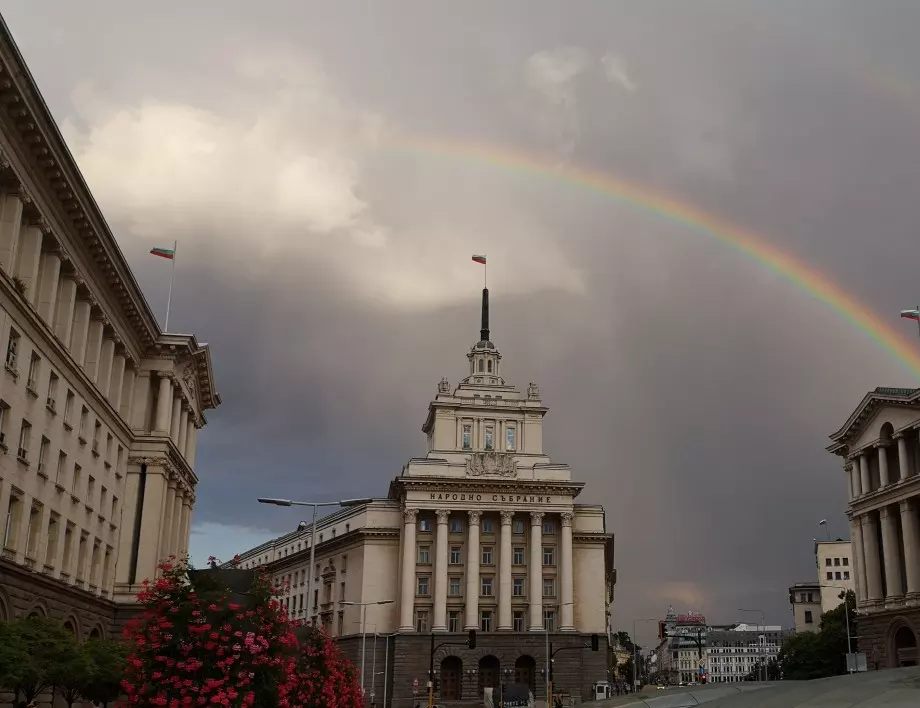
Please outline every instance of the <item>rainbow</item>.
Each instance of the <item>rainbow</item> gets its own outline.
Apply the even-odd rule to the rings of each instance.
[[[409,155],[442,157],[487,166],[525,175],[560,181],[607,197],[628,207],[683,226],[695,232],[717,240],[745,256],[759,266],[776,274],[806,294],[825,305],[875,343],[878,347],[903,365],[920,382],[920,348],[909,342],[884,319],[844,291],[827,276],[788,253],[782,251],[762,237],[733,225],[691,204],[609,173],[570,165],[557,166],[540,157],[498,146],[413,137],[384,145],[385,150]]]

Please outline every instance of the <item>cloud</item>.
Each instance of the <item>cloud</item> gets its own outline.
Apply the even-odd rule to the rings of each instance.
[[[565,46],[550,50],[542,50],[530,56],[525,63],[525,78],[528,86],[543,99],[545,105],[531,116],[540,131],[557,141],[557,148],[560,153],[567,156],[571,154],[578,142],[580,133],[580,121],[577,103],[576,79],[591,68],[592,62],[586,50],[578,47]]]
[[[601,64],[606,78],[609,82],[618,86],[631,93],[638,91],[638,86],[631,79],[628,75],[623,59],[613,54],[607,53],[601,57]]]

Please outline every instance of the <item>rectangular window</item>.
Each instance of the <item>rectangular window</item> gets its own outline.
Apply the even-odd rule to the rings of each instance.
[[[522,566],[525,564],[525,549],[521,547],[515,547],[513,550],[513,560],[512,558],[513,565]]]
[[[71,493],[77,495],[81,490],[81,485],[82,467],[78,464],[74,464],[74,467]]]
[[[482,565],[493,565],[493,548],[490,546],[484,546],[482,549],[481,560]]]
[[[415,619],[416,631],[418,633],[428,633],[428,622],[429,614],[427,610],[417,610]]]
[[[513,611],[513,626],[512,628],[514,632],[521,632],[525,631],[524,622],[524,611]]]
[[[843,579],[845,580],[849,580],[850,578],[850,572],[848,571],[844,571],[843,574]]]
[[[72,391],[68,390],[65,398],[64,417],[63,423],[68,429],[72,428],[72,423],[71,419],[75,397]]]
[[[417,596],[429,596],[430,592],[429,585],[430,580],[428,576],[419,576],[417,579]]]
[[[95,478],[91,475],[88,477],[87,492],[85,503],[93,507],[95,496]]]
[[[515,518],[513,521],[513,534],[525,534],[525,523],[523,519],[519,518]]]
[[[832,559],[828,557],[827,559],[826,557],[826,561],[825,565],[828,567],[832,565]]]
[[[843,578],[841,578],[841,573],[840,571],[836,571],[835,574],[835,579],[839,580]]]
[[[450,551],[449,563],[452,565],[460,565],[462,562],[462,547],[458,546],[451,546]]]
[[[42,509],[41,505],[33,505],[30,509],[30,514],[28,522],[25,556],[33,560],[37,560],[38,548],[42,530],[41,525]]]
[[[73,547],[73,540],[75,527],[71,524],[67,524],[65,528],[64,545],[64,550],[61,573],[67,573],[69,577],[71,571],[71,567]]]
[[[430,519],[426,518],[421,518],[423,519],[419,519],[418,526],[418,532],[431,532],[431,523]]]
[[[813,624],[812,611],[806,610],[804,613],[804,620],[806,624]]]
[[[27,381],[27,389],[33,393],[37,392],[37,381],[39,373],[41,360],[37,353],[33,352],[31,353]]]
[[[100,513],[104,513],[106,511],[107,497],[107,488],[104,486],[102,486],[100,492],[100,498],[99,509]]]
[[[848,557],[844,557],[843,559],[842,557],[842,565],[846,567],[848,567],[849,564],[848,559],[849,561]]]
[[[23,418],[21,426],[19,442],[18,457],[22,461],[27,462],[32,428],[31,424]]]
[[[448,614],[448,631],[452,633],[459,633],[461,630],[461,612],[457,611],[450,611]]]
[[[542,550],[543,554],[543,566],[555,566],[554,547],[550,546],[544,546]]]
[[[93,437],[92,444],[92,451],[95,455],[99,455],[99,443],[101,434],[102,424],[97,420],[94,425]]]
[[[88,534],[81,534],[78,544],[77,567],[75,574],[76,578],[81,581],[84,580],[84,575],[86,567],[86,563],[88,552]]]
[[[449,585],[448,594],[451,596],[461,596],[461,582],[462,582],[460,577],[453,576],[449,578]]]
[[[494,526],[493,519],[489,518],[482,518],[481,523],[481,532],[485,534],[490,534],[494,533]]]
[[[52,566],[57,552],[58,542],[58,538],[60,527],[60,517],[56,514],[52,513],[49,518],[46,539],[46,550],[44,564],[47,566]]]
[[[551,632],[555,631],[555,611],[550,609],[543,610],[543,619],[544,631]]]
[[[46,401],[46,406],[52,411],[56,411],[56,403],[57,391],[59,383],[59,378],[57,374],[52,371],[49,377],[49,382]]]
[[[840,558],[838,557],[839,558],[834,558],[834,566],[840,566]]]
[[[50,449],[50,440],[44,436],[41,437],[38,459],[37,471],[42,474],[47,474],[45,470],[47,459]]]
[[[542,533],[545,535],[555,535],[555,525],[553,519],[544,519],[542,523]]]
[[[59,454],[55,478],[55,484],[61,484],[64,477],[64,471],[66,467],[67,456],[62,450]]]
[[[423,564],[430,564],[430,546],[418,546],[418,563]]]
[[[20,335],[15,329],[11,328],[10,331],[5,363],[6,367],[13,372],[17,371],[18,356],[20,341]]]
[[[490,576],[481,576],[481,596],[486,597],[492,596],[493,584],[493,578]]]
[[[472,426],[469,424],[464,424],[462,430],[462,450],[471,450],[471,444]]]
[[[480,611],[480,631],[485,632],[492,632],[492,611]]]
[[[543,597],[548,598],[555,597],[555,578],[543,578]]]
[[[494,427],[488,424],[485,428],[485,450],[493,450],[494,432]]]
[[[15,537],[22,511],[22,501],[20,497],[12,493],[9,500],[4,527],[3,538],[3,546],[6,548],[15,549],[17,539]]]
[[[85,434],[86,436],[86,427],[88,419],[88,410],[86,406],[82,406],[81,411],[78,432],[78,436],[84,444],[86,441]]]
[[[5,451],[8,445],[7,438],[7,425],[10,413],[10,406],[4,401],[0,401],[0,445]]]
[[[524,591],[525,583],[524,578],[513,578],[512,592],[513,596],[518,597],[524,597]]]
[[[450,533],[463,533],[463,526],[462,519],[458,517],[450,517]]]
[[[506,451],[514,451],[516,448],[516,436],[515,438],[516,430],[514,427],[507,427],[506,430]]]
[[[833,572],[827,572],[826,575],[826,579],[828,580],[832,580],[833,578]]]

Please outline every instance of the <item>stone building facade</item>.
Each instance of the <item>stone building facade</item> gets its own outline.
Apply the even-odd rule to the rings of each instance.
[[[275,578],[290,587],[284,600],[292,617],[321,622],[354,656],[363,624],[370,637],[390,634],[394,657],[387,670],[388,699],[411,701],[415,679],[425,692],[432,633],[438,647],[434,662],[440,702],[481,700],[482,688],[517,678],[532,685],[538,697],[544,693],[547,648],[559,649],[555,664],[556,685],[563,692],[587,698],[592,683],[606,678],[608,609],[613,589],[613,536],[607,532],[603,507],[575,502],[585,485],[573,479],[569,466],[552,461],[543,451],[542,423],[547,410],[534,383],[521,393],[501,377],[501,355],[490,339],[488,323],[488,291],[484,291],[481,337],[467,354],[469,373],[455,388],[442,378],[424,424],[428,454],[410,460],[390,485],[387,497],[343,509],[320,520],[314,566],[309,568],[311,529],[306,526],[240,555],[243,568],[267,564]],[[472,651],[463,645],[470,628],[478,631],[478,646]],[[599,635],[599,651],[591,650],[591,635]],[[378,672],[387,658],[376,657]],[[378,636],[378,647],[388,645]]]
[[[865,653],[870,669],[914,665],[918,664],[918,638],[920,634],[920,389],[877,388],[866,396],[841,428],[831,436],[832,443],[827,450],[843,458],[849,495],[848,516],[851,522],[852,551],[857,599],[859,650]]]
[[[0,621],[34,614],[61,618],[79,639],[114,634],[121,608],[129,608],[143,579],[154,576],[158,559],[186,551],[197,480],[194,470],[198,431],[206,424],[205,411],[218,406],[209,347],[190,335],[162,333],[5,25],[0,21],[0,174],[0,351],[4,357],[0,384]]]

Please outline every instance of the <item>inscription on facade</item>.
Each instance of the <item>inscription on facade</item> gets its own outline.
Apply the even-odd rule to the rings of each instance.
[[[461,493],[439,493],[433,492],[429,494],[431,500],[444,501],[472,501],[481,502],[485,499],[488,500],[491,495],[491,502],[505,502],[539,504],[552,504],[552,496],[530,495],[489,494]]]

